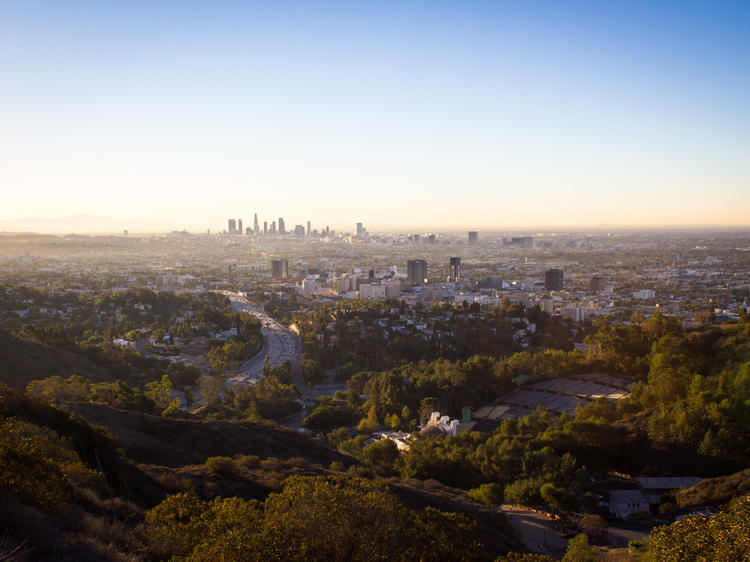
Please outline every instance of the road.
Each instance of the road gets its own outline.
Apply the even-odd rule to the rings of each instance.
[[[263,368],[268,357],[270,366],[276,366],[288,360],[292,362],[292,370],[293,382],[301,391],[303,387],[301,364],[301,343],[297,334],[272,318],[260,307],[256,306],[238,293],[225,292],[224,294],[230,299],[233,312],[245,312],[253,314],[261,323],[261,332],[263,339],[263,348],[256,356],[245,362],[229,381],[230,384],[253,384],[263,377]]]

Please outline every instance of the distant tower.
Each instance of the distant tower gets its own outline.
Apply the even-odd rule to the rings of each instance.
[[[409,286],[422,285],[426,283],[427,275],[427,262],[421,259],[407,260],[407,282]]]
[[[270,233],[272,235],[276,233],[276,222],[274,221],[271,222]]]
[[[254,229],[254,234],[257,235],[260,233],[258,217],[257,213],[256,212],[254,215],[254,224],[253,231]]]
[[[357,222],[356,225],[356,236],[359,237],[363,237],[365,233],[365,230],[362,222]]]
[[[563,288],[563,271],[560,269],[550,269],[545,272],[545,291],[561,291]]]
[[[450,281],[455,282],[459,281],[461,276],[461,257],[450,257]]]
[[[236,220],[234,219],[228,219],[228,234],[234,234],[236,230]]]
[[[268,225],[267,221],[264,221],[263,226],[263,231],[264,235],[267,235],[268,233]]]
[[[278,222],[278,228],[279,234],[285,234],[285,225],[283,217],[279,217]]]
[[[471,244],[477,244],[478,242],[478,232],[476,231],[469,231],[468,234],[468,242]]]
[[[237,219],[238,226],[237,229],[237,234],[242,235],[244,232],[243,227],[243,223],[242,219]]]
[[[306,233],[309,237],[311,234],[311,221],[308,220],[306,224]]]
[[[288,260],[284,259],[278,259],[276,260],[272,260],[271,266],[272,268],[272,274],[273,278],[278,279],[284,279],[288,278]]]
[[[592,292],[597,292],[602,291],[605,287],[606,281],[601,275],[595,275],[590,278],[589,284],[589,290]]]

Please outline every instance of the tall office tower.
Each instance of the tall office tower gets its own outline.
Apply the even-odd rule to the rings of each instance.
[[[272,235],[276,234],[276,222],[274,221],[271,222],[270,233]]]
[[[306,233],[309,237],[311,234],[311,221],[308,220],[306,224]]]
[[[325,231],[325,235],[326,237],[330,236],[330,230],[328,226],[326,226]]]
[[[427,261],[420,259],[415,260],[407,260],[407,282],[409,286],[422,285],[427,282]]]
[[[263,234],[266,235],[268,234],[268,225],[267,221],[264,221],[263,226]]]
[[[297,236],[304,236],[305,234],[305,227],[302,225],[295,225],[294,231],[294,235]]]
[[[260,233],[258,217],[257,213],[255,213],[254,216],[254,225],[253,230],[255,235],[257,235]]]
[[[237,221],[238,223],[237,234],[242,235],[244,231],[243,228],[243,223],[242,219],[238,219]]]
[[[228,219],[228,234],[234,234],[236,230],[236,220],[234,219]]]
[[[478,243],[478,232],[476,231],[469,231],[468,234],[468,241],[470,244],[474,244]]]
[[[365,230],[362,222],[357,222],[356,225],[356,237],[360,237],[364,236],[365,232]]]
[[[283,279],[288,278],[288,260],[284,259],[279,259],[275,260],[272,260],[271,266],[272,270],[272,277],[276,279]]]
[[[597,275],[592,276],[589,282],[589,290],[592,292],[599,292],[605,288],[605,279],[601,276],[597,274]]]
[[[461,257],[450,257],[450,281],[455,282],[459,281],[461,276]]]
[[[279,216],[278,223],[278,228],[279,234],[285,234],[285,226],[284,219],[280,217]]]
[[[545,272],[545,291],[559,291],[563,289],[563,271],[560,269],[550,269]]]

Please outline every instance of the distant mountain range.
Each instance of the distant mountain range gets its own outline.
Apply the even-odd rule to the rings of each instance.
[[[131,220],[99,216],[87,214],[76,214],[66,217],[48,218],[34,217],[6,220],[0,219],[0,231],[51,233],[119,233],[125,230],[136,232],[161,232],[178,228],[162,224],[143,221]]]

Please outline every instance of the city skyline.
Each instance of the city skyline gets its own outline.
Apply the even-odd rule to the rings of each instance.
[[[265,217],[289,216],[291,226],[312,218],[339,230],[355,216],[375,231],[541,228],[611,226],[750,226],[750,76],[750,7],[745,5],[615,3],[596,7],[580,3],[500,5],[479,3],[372,5],[280,3],[276,4],[187,3],[67,4],[40,1],[5,5],[0,26],[0,71],[11,77],[0,96],[3,203],[0,224],[29,217],[104,216],[152,225],[160,229],[219,230],[226,217],[262,209]]]

